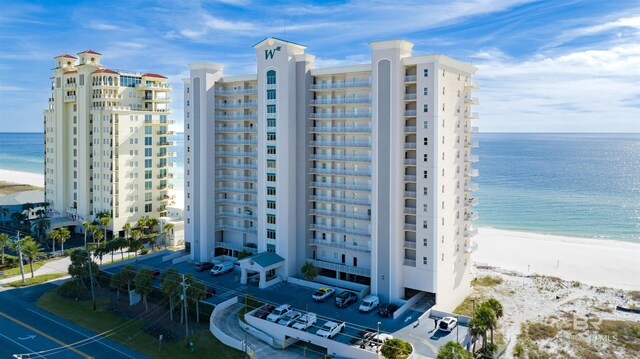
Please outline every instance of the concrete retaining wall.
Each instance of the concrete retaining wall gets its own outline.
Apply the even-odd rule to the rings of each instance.
[[[422,292],[415,295],[407,301],[395,311],[393,315],[393,319],[397,318],[409,309],[415,304],[421,300],[426,294]]]
[[[172,264],[176,264],[184,262],[189,261],[191,258],[190,254],[189,254],[179,257],[172,260]]]
[[[182,256],[185,255],[184,251],[178,251],[171,254],[164,256],[162,259],[163,262],[166,262]]]
[[[354,291],[358,294],[359,298],[363,298],[370,293],[370,287],[368,286],[355,283],[351,283],[345,284],[345,282],[336,280],[328,277],[319,276],[315,278],[323,282],[313,282],[298,278],[290,277],[287,278],[287,281],[292,284],[303,286],[315,289],[318,289],[324,287],[330,287],[336,290],[336,294],[346,290]]]
[[[236,349],[241,351],[245,350],[246,346],[244,342],[231,337],[227,335],[218,328],[215,323],[216,321],[216,315],[225,309],[237,303],[239,297],[235,296],[228,300],[217,305],[212,312],[210,319],[210,330],[214,336],[224,344],[228,346]]]
[[[126,265],[131,264],[135,264],[136,261],[155,257],[162,256],[172,253],[171,251],[167,250],[163,250],[161,251],[155,252],[143,255],[112,263],[106,264],[100,267],[100,269],[108,269],[112,268]]]

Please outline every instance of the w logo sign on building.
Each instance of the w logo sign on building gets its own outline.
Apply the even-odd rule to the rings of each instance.
[[[265,59],[273,59],[273,55],[274,56],[276,51],[280,51],[281,49],[281,47],[280,46],[276,47],[278,48],[265,50]]]

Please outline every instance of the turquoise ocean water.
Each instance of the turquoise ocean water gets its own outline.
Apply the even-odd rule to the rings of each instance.
[[[479,204],[474,208],[480,215],[477,225],[511,230],[594,238],[623,240],[640,243],[640,134],[534,134],[512,133],[479,133],[475,138],[481,146],[473,151],[481,160],[473,166],[479,169],[480,176],[475,179],[480,188],[476,194]],[[37,133],[0,133],[0,168],[37,173],[42,173],[43,134]],[[177,152],[174,184],[177,189],[183,189],[184,140],[182,133],[170,138],[178,144],[170,150]]]

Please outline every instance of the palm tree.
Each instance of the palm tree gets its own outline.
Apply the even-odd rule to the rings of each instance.
[[[128,238],[130,235],[131,227],[132,229],[130,222],[129,224],[128,222],[123,225],[122,229],[125,233],[124,234],[125,238]]]
[[[46,214],[46,211],[43,209],[38,209],[35,214],[39,218],[44,218]]]
[[[149,310],[148,309],[147,299],[148,295],[152,292],[153,288],[152,283],[152,272],[148,269],[144,268],[135,276],[135,291],[143,297],[143,302],[145,306],[145,311]]]
[[[167,247],[167,237],[168,235],[174,227],[174,224],[171,223],[167,223],[163,225],[163,230],[162,232],[163,236],[164,248],[166,251]]]
[[[96,244],[96,238],[97,240],[97,244],[99,244],[101,239],[103,238],[102,235],[102,233],[98,227],[94,225],[92,225],[91,228],[92,236],[94,244]]]
[[[107,227],[110,225],[111,221],[110,217],[106,216],[101,216],[99,221],[101,226],[103,226],[104,232],[104,236],[105,242],[107,239]]]
[[[482,338],[483,336],[483,348],[487,346],[487,338],[486,331],[495,329],[497,325],[497,321],[496,314],[486,303],[482,303],[476,310],[474,318],[472,319],[477,321],[476,325],[483,329]]]
[[[63,227],[58,229],[58,240],[61,244],[61,249],[63,253],[64,251],[64,243],[71,237],[71,233],[70,232],[66,227]]]
[[[34,278],[33,265],[33,261],[38,257],[44,254],[42,247],[37,243],[35,241],[32,237],[28,236],[24,238],[23,243],[19,246],[23,254],[24,254],[30,265],[31,277]]]
[[[20,225],[23,221],[25,217],[24,213],[18,212],[13,212],[10,217],[13,222],[15,226],[15,227],[19,227]]]
[[[123,282],[121,278],[121,273],[117,273],[113,275],[112,274],[109,285],[111,289],[115,289],[117,293],[117,298],[119,301],[120,297],[120,290],[123,284]]]
[[[492,309],[495,314],[496,320],[496,328],[497,326],[497,319],[500,319],[503,315],[503,307],[501,303],[496,299],[495,298],[491,298],[484,302],[488,307]],[[495,328],[494,327],[490,327],[491,337],[491,342],[493,345],[494,341],[493,339],[494,337],[493,333]]]
[[[9,214],[10,211],[9,210],[7,207],[3,207],[1,208],[0,209],[0,214],[2,217],[2,223],[5,224],[5,216]]]
[[[144,233],[148,225],[148,218],[142,217],[144,218],[141,218],[137,221],[136,226],[139,229]]]
[[[83,221],[82,225],[84,230],[84,244],[85,250],[87,247],[87,232],[89,232],[90,231],[91,223],[87,221]]]
[[[158,219],[154,218],[148,218],[146,222],[147,226],[151,232],[152,230],[153,232],[153,228],[157,226],[159,223]]]
[[[121,278],[122,282],[127,284],[128,293],[129,292],[131,291],[131,283],[135,280],[136,276],[136,268],[132,265],[126,265],[120,273],[121,273]]]
[[[186,277],[187,282],[191,284],[187,289],[187,296],[191,301],[195,302],[197,315],[196,318],[197,322],[199,322],[199,302],[204,299],[206,299],[206,286],[202,282],[196,281],[192,274],[188,274]]]
[[[181,279],[178,271],[172,268],[169,268],[161,275],[160,280],[161,288],[164,294],[169,296],[170,306],[170,319],[173,320],[173,314],[174,306],[173,301]]]
[[[57,229],[53,229],[48,235],[49,239],[53,240],[52,241],[52,254],[56,253],[55,252],[55,243],[59,236],[59,233]]]
[[[143,232],[137,229],[134,229],[131,234],[131,238],[129,247],[131,251],[133,248],[136,258],[138,252],[142,247],[142,242],[141,240],[143,236]]]
[[[49,219],[47,218],[41,218],[36,221],[35,225],[36,233],[37,233],[39,238],[43,239],[46,233],[46,230],[50,228],[51,227],[51,223]]]
[[[4,265],[5,253],[5,246],[7,246],[11,243],[10,238],[6,233],[0,233],[0,240],[1,260],[1,264]]]

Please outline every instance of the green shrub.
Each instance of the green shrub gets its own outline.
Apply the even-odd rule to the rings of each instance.
[[[58,287],[57,291],[59,295],[65,298],[77,300],[88,300],[91,298],[91,294],[90,289],[83,286],[76,281],[69,281]]]
[[[410,343],[399,339],[396,338],[385,341],[380,351],[385,358],[390,359],[404,359],[411,355],[413,349]]]

